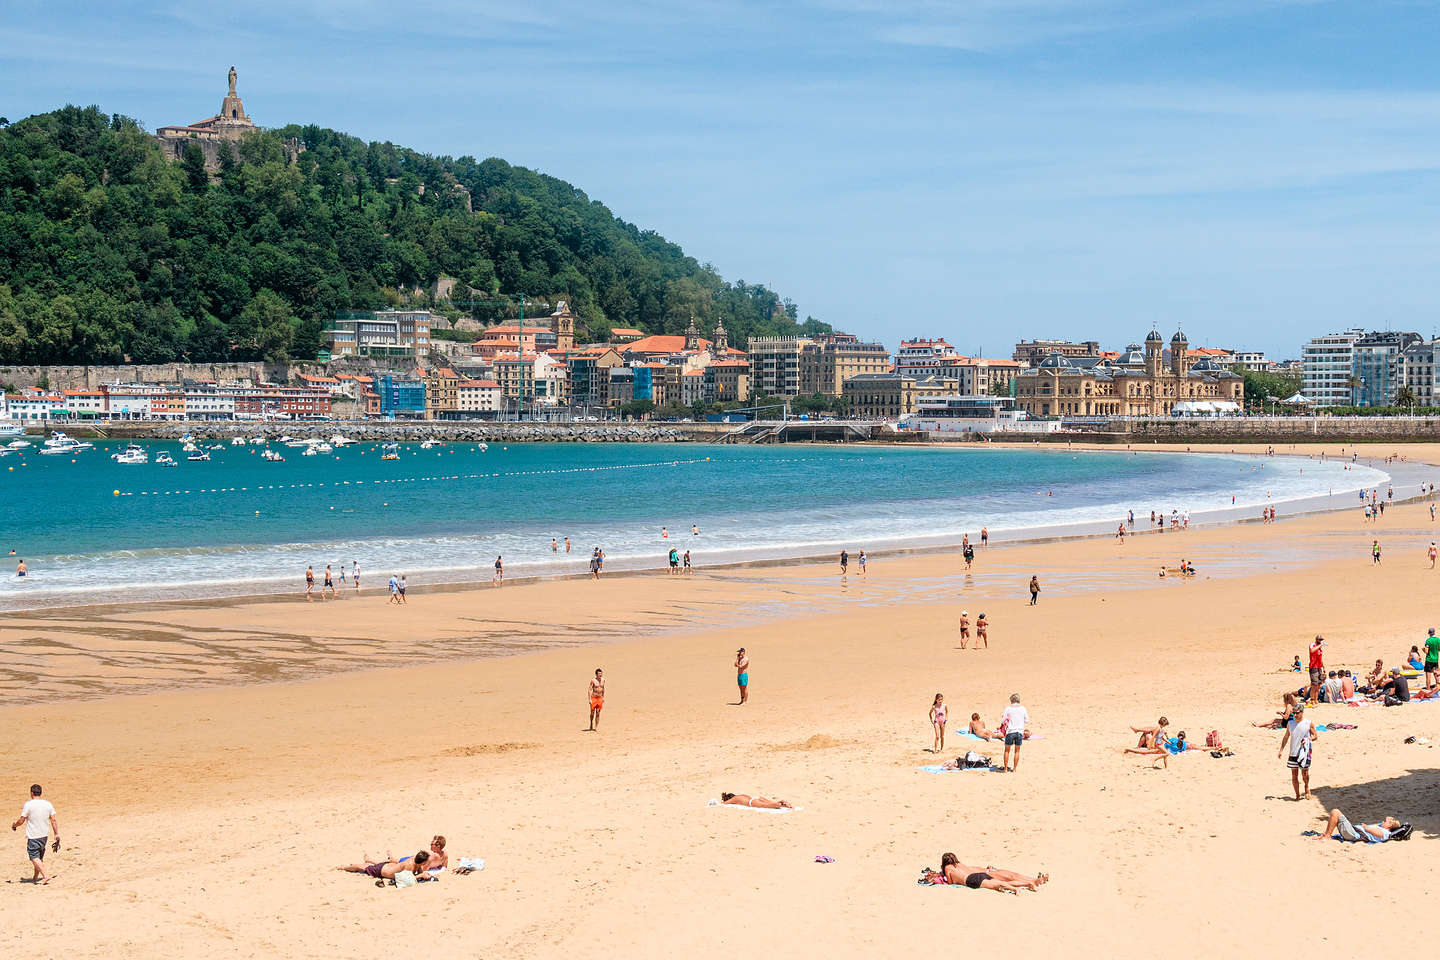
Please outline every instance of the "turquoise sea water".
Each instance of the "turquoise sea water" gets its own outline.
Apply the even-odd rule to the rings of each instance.
[[[911,545],[953,543],[987,525],[995,539],[1061,525],[1120,520],[1129,508],[1143,521],[1151,510],[1241,508],[1385,483],[1378,470],[1298,459],[993,449],[599,444],[451,445],[428,450],[404,444],[400,461],[382,461],[376,444],[357,445],[314,457],[277,445],[286,462],[266,462],[255,445],[211,450],[211,462],[187,462],[177,443],[150,443],[150,465],[118,465],[109,456],[124,444],[102,444],[75,457],[29,454],[0,457],[0,552],[16,551],[30,566],[30,577],[0,576],[0,610],[127,599],[202,597],[297,590],[306,567],[358,563],[371,586],[402,570],[413,584],[489,579],[496,554],[504,555],[507,576],[584,573],[592,547],[605,549],[608,569],[661,565],[670,546],[691,550],[697,564]],[[159,450],[168,450],[179,465],[165,468],[152,462]]]

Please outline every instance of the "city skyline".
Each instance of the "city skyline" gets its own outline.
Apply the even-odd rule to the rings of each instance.
[[[249,112],[263,126],[310,122],[439,154],[495,156],[566,179],[628,221],[660,232],[730,279],[767,283],[806,313],[888,346],[913,336],[944,336],[963,353],[1001,356],[1019,338],[1097,339],[1119,350],[1140,330],[1184,328],[1196,344],[1262,350],[1275,359],[1297,357],[1308,338],[1357,326],[1434,334],[1435,175],[1440,145],[1426,123],[1438,99],[1425,45],[1437,13],[1411,4],[1178,2],[1159,11],[1135,2],[934,3],[837,0],[774,9],[742,2],[682,10],[642,2],[609,6],[602,15],[570,1],[529,5],[418,3],[398,13],[379,3],[251,4],[239,19],[232,12],[145,4],[116,13],[72,3],[22,6],[1,29],[10,120],[72,102],[136,116],[149,129],[210,114],[233,62]]]

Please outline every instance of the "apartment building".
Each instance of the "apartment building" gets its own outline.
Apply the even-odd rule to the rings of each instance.
[[[499,382],[492,380],[468,380],[458,382],[456,388],[456,412],[460,418],[493,419],[502,409],[502,392]]]
[[[1404,385],[1404,366],[1406,350],[1422,342],[1417,332],[1372,332],[1353,342],[1351,384],[1356,406],[1391,406],[1395,404],[1400,387]]]
[[[842,392],[849,415],[869,419],[896,419],[916,411],[919,400],[954,395],[958,392],[958,381],[952,377],[929,377],[920,379],[897,373],[871,373],[848,378],[843,385]]]
[[[856,376],[890,372],[889,352],[882,344],[863,342],[852,334],[836,333],[820,337],[753,337],[748,341],[751,389],[753,393],[788,397],[817,394],[840,397],[844,381]]]
[[[1023,340],[1017,343],[1012,354],[1012,359],[1026,367],[1035,367],[1043,360],[1052,355],[1057,355],[1068,358],[1081,357],[1097,357],[1101,355],[1100,344],[1094,340],[1078,342],[1054,339],[1038,339],[1027,341]]]
[[[1313,338],[1302,348],[1302,394],[1317,407],[1352,405],[1355,396],[1352,386],[1354,344],[1365,335],[1363,329],[1355,328],[1339,333]]]
[[[341,313],[324,325],[323,337],[332,359],[357,356],[421,359],[430,351],[430,335],[431,313],[425,310],[411,311],[386,310],[386,311]]]

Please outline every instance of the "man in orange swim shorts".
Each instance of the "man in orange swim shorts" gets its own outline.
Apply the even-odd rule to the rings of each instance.
[[[600,714],[603,708],[605,684],[602,669],[596,668],[594,677],[589,684],[590,724],[588,732],[597,731]]]

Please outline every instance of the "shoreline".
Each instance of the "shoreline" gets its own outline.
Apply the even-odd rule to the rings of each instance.
[[[871,558],[880,558],[959,551],[963,536],[944,534],[848,544],[841,542],[787,548],[719,547],[720,560],[696,566],[696,570],[729,570],[811,564],[825,561],[843,547],[853,552],[863,547]],[[127,600],[119,597],[73,602],[64,594],[46,594],[29,606],[7,606],[0,612],[0,618],[53,615],[64,616],[77,610],[106,612],[159,605],[279,603],[295,599],[291,577],[243,580],[240,592]],[[1115,519],[1040,524],[1016,528],[996,527],[990,535],[996,544],[1049,543],[1113,535]],[[488,567],[428,569],[422,566],[409,568],[435,579],[410,584],[408,593],[419,595],[477,590],[490,584]],[[522,561],[525,572],[506,578],[512,584],[588,579],[585,556],[579,555]],[[1254,450],[1121,450],[1109,444],[1070,447],[1077,453],[1215,456],[1299,461],[1308,451],[1265,456],[1264,446]],[[1331,493],[1290,497],[1273,501],[1278,517],[1301,516],[1348,508]],[[1258,503],[1196,510],[1191,516],[1192,528],[1252,521]],[[668,545],[658,540],[654,559],[629,557],[607,560],[605,576],[653,575],[666,567],[661,553]],[[1419,483],[1418,472],[1432,468],[1428,463],[1409,462],[1396,464],[1359,464],[1382,474],[1380,485]],[[1138,517],[1130,535],[1164,533]],[[698,543],[679,531],[668,543],[679,549]],[[133,588],[116,586],[89,591],[122,593]],[[1341,491],[1345,496],[1373,485],[1366,482]],[[575,570],[533,569],[552,568],[557,562],[575,566]],[[1034,445],[1022,442],[1006,449],[1033,450]],[[954,450],[959,455],[982,450],[978,446]],[[371,589],[384,589],[386,580],[380,577]],[[979,545],[979,527],[971,532],[974,544]],[[1414,497],[1403,493],[1397,503]]]

